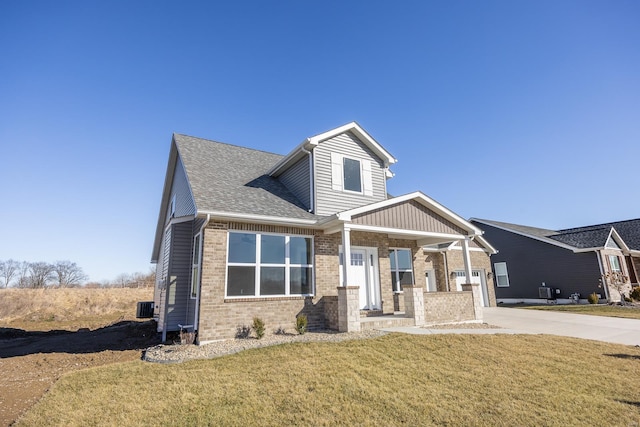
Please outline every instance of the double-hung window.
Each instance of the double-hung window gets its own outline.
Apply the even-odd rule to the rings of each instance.
[[[243,232],[229,232],[227,266],[227,281],[226,296],[233,297],[307,295],[313,295],[313,241],[311,237]]]
[[[402,291],[402,285],[414,285],[414,278],[412,266],[412,254],[410,249],[390,249],[389,254],[391,270],[391,276],[394,293]]]
[[[496,287],[509,287],[509,281],[506,262],[499,262],[494,264],[494,268],[496,281]]]
[[[612,272],[620,272],[621,268],[620,264],[619,257],[615,255],[609,255],[609,261],[611,268]]]

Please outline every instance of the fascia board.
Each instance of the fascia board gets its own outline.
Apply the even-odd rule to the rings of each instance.
[[[172,187],[179,154],[175,140],[175,133],[172,138],[169,157],[167,165],[163,190],[155,237],[152,250],[151,262],[156,263],[158,262],[163,231],[165,227],[164,220],[166,218],[170,193]]]
[[[297,161],[309,151],[313,150],[317,146],[317,142],[313,142],[308,138],[303,141],[288,154],[282,159],[271,169],[266,174],[270,176],[276,177],[282,173],[289,165]]]
[[[317,144],[323,141],[346,132],[350,131],[354,133],[381,158],[385,161],[385,165],[388,166],[397,162],[397,160],[373,138],[358,124],[355,122],[351,122],[344,125],[309,138],[308,140]]]
[[[210,215],[211,219],[245,222],[275,225],[304,226],[313,228],[317,228],[318,220],[308,220],[296,218],[279,217],[228,212],[216,211],[198,211],[198,216],[203,216]]]
[[[629,253],[630,249],[626,243],[622,238],[614,227],[612,227],[607,240],[612,237],[614,238],[623,251],[624,252]]]
[[[568,245],[554,240],[549,238],[536,236],[502,226],[501,226],[478,219],[472,218],[473,221],[508,232],[535,240],[539,241],[559,247],[569,250],[573,252],[587,252],[595,249],[591,249],[581,250],[573,246]]]
[[[387,227],[372,226],[357,224],[345,224],[345,227],[351,230],[378,233],[391,235],[404,236],[415,238],[435,238],[448,240],[458,240],[463,239],[467,236],[457,234],[439,233],[421,231],[404,229],[399,229]]]

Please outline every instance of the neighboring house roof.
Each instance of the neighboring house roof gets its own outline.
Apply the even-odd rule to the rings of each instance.
[[[640,219],[629,220],[560,230],[552,230],[483,219],[472,218],[471,221],[491,226],[569,249],[576,251],[605,247],[610,236],[617,240],[623,249],[640,250]]]
[[[308,212],[304,206],[280,181],[267,175],[268,170],[284,157],[280,155],[184,135],[175,134],[174,139],[188,177],[198,213],[213,213],[244,214],[253,216],[278,217],[307,220],[314,220],[319,217]]]

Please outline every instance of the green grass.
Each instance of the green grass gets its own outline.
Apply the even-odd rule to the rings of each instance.
[[[581,304],[579,305],[509,305],[510,307],[540,310],[544,310],[559,311],[573,313],[602,316],[623,318],[640,319],[640,307],[624,306],[613,306],[600,304],[596,305],[589,304],[585,305]]]
[[[329,343],[297,343],[252,350],[216,359],[168,365],[133,362],[90,369],[65,376],[17,424],[23,426],[55,425],[60,426],[125,425],[130,426],[168,425],[258,425],[273,426],[296,425],[450,425],[501,426],[640,425],[640,348],[551,336],[473,335],[448,335],[426,336],[391,334],[376,339]]]

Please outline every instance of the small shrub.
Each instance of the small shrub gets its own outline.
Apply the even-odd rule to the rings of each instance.
[[[283,327],[279,326],[274,332],[275,335],[286,335],[286,331]]]
[[[261,339],[264,336],[265,332],[265,325],[263,320],[257,317],[254,317],[252,327],[254,331],[256,334],[257,339]]]
[[[593,293],[588,295],[587,299],[590,304],[596,304],[599,302],[599,298],[597,294],[595,292]]]
[[[296,316],[296,330],[300,335],[304,334],[307,330],[308,320],[307,316],[303,314]]]
[[[245,339],[249,337],[251,332],[251,328],[249,326],[243,325],[237,327],[236,333],[235,337],[241,339]]]
[[[640,301],[640,286],[635,286],[631,291],[629,295],[632,299],[636,301]]]

